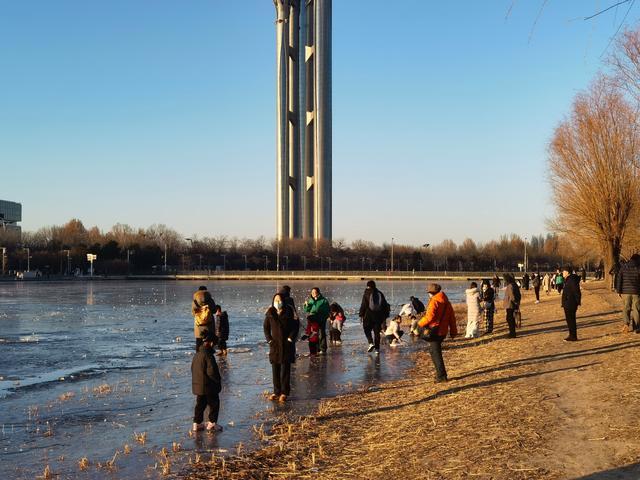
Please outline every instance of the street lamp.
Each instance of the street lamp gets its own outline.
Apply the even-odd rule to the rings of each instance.
[[[528,267],[527,248],[527,237],[525,237],[524,242],[524,269],[526,273],[528,271]]]
[[[265,271],[269,270],[268,269],[268,256],[266,255],[264,256],[265,260]]]
[[[288,265],[289,257],[287,256],[283,256],[284,262],[284,270],[288,270]]]
[[[6,247],[0,247],[2,250],[2,273],[3,277],[5,275],[6,265]]]
[[[332,259],[331,257],[327,257],[329,265],[329,271],[331,271],[331,267]]]
[[[90,263],[90,275],[92,278],[93,274],[93,262],[97,259],[97,255],[95,254],[88,253],[87,255],[87,259]]]
[[[306,265],[307,257],[303,255],[302,257],[303,261],[303,270],[307,271],[306,270]]]
[[[391,247],[391,270],[390,268],[391,273],[393,273],[394,267],[394,239],[392,236]]]
[[[130,256],[135,253],[135,251],[130,249],[127,249],[127,261],[129,274],[131,272],[130,263]]]
[[[24,251],[25,249],[27,253],[27,272],[30,272],[30,257],[31,259],[30,252],[30,248],[28,247],[24,247]]]

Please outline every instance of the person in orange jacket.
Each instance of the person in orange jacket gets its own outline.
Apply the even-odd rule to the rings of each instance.
[[[425,314],[419,322],[418,327],[425,328],[425,332],[422,338],[430,344],[430,353],[436,372],[435,382],[438,383],[448,381],[447,373],[442,355],[441,345],[448,333],[452,339],[458,334],[455,315],[453,308],[446,295],[439,284],[432,283],[428,286],[427,290],[430,300]]]

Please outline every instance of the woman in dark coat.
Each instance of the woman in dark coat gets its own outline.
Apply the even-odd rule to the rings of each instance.
[[[269,400],[277,400],[281,402],[285,402],[290,393],[290,379],[291,365],[295,360],[295,343],[298,334],[299,324],[294,318],[294,313],[290,306],[284,304],[284,300],[280,294],[276,294],[273,298],[272,304],[266,313],[264,323],[264,332],[266,340],[270,346],[269,357],[272,368],[274,391]]]

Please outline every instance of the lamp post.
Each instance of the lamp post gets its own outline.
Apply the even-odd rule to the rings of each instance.
[[[31,259],[30,252],[30,248],[28,247],[23,248],[26,250],[27,254],[27,272],[30,272],[30,257]]]
[[[130,256],[136,252],[133,250],[127,249],[127,258],[128,270],[129,274],[131,272],[130,263]]]
[[[288,270],[288,265],[289,257],[287,256],[283,256],[284,262],[284,270]]]
[[[528,267],[527,248],[527,237],[525,237],[524,242],[524,269],[526,273],[528,271]]]
[[[302,257],[303,261],[303,270],[306,271],[306,265],[307,257],[303,255]]]
[[[394,239],[392,236],[391,245],[391,266],[390,270],[392,274],[393,273],[394,267]]]
[[[95,254],[88,253],[87,255],[87,259],[90,263],[90,275],[92,278],[93,274],[93,262],[97,259],[97,255]]]
[[[5,275],[6,267],[6,247],[0,247],[2,250],[2,273],[3,277]]]
[[[268,269],[268,256],[266,255],[264,256],[265,260],[265,273]]]
[[[332,258],[331,257],[327,257],[329,265],[329,271],[331,271]]]

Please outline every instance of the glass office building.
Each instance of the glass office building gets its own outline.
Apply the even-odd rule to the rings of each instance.
[[[2,200],[0,200],[0,229],[9,230],[20,231],[20,227],[18,224],[22,219],[22,206],[20,203]]]

